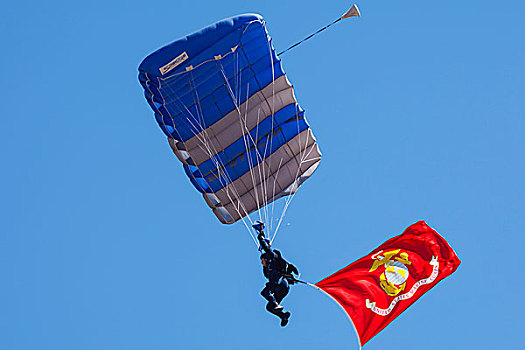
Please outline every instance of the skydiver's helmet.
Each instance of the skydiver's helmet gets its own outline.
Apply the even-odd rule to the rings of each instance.
[[[265,227],[265,224],[263,222],[259,221],[258,221],[253,225],[252,226],[253,228],[259,232],[262,232]]]

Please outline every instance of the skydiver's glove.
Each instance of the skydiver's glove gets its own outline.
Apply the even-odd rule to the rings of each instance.
[[[259,221],[257,221],[257,223],[251,226],[254,228],[254,229],[260,233],[262,233],[265,226],[263,222]]]
[[[293,274],[299,275],[299,273],[297,269],[293,264],[289,263],[288,266],[289,273],[295,273]]]

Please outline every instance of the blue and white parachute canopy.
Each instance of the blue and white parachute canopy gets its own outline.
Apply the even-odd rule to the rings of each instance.
[[[231,224],[266,206],[280,197],[295,194],[298,188],[315,170],[319,164],[321,155],[315,139],[305,118],[303,109],[297,104],[292,86],[283,70],[266,30],[265,24],[261,16],[253,14],[245,14],[220,21],[187,36],[179,39],[149,55],[139,66],[139,79],[145,91],[146,99],[154,111],[157,122],[165,134],[174,153],[183,164],[184,170],[192,183],[203,195],[207,203],[222,223]]]

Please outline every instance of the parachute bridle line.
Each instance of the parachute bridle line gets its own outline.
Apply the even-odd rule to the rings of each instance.
[[[331,26],[342,20],[342,18],[338,18],[338,19],[329,24],[313,33],[301,40],[292,45],[286,49],[278,53],[277,55],[280,56],[294,48],[306,41],[310,39],[316,35],[327,29]]]
[[[302,43],[308,40],[337,23],[343,19],[353,17],[360,17],[360,13],[359,10],[356,5],[353,5],[344,15],[335,20],[331,23],[321,28],[315,32],[309,35],[303,39],[298,42],[297,42],[286,49],[278,53],[277,55],[280,56],[285,53],[296,47]]]

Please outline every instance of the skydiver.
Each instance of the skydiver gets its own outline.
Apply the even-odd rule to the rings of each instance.
[[[271,248],[271,243],[269,239],[265,237],[264,230],[264,223],[258,221],[253,227],[258,233],[257,237],[260,244],[259,250],[263,251],[260,258],[263,266],[263,274],[268,280],[261,294],[268,302],[266,306],[267,311],[277,316],[281,319],[281,326],[285,327],[291,314],[289,311],[283,312],[284,308],[280,304],[289,291],[289,285],[295,283],[295,279],[292,273],[298,275],[298,270],[293,264],[289,263],[284,259],[279,251]]]

